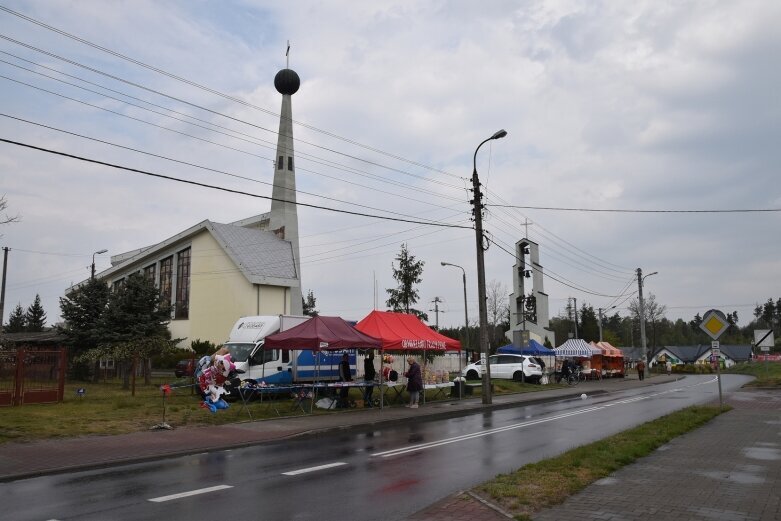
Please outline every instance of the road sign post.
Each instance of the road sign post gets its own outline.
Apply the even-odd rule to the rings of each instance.
[[[763,353],[769,353],[772,346],[774,346],[774,338],[772,329],[770,330],[754,330],[754,345],[760,348]],[[765,358],[766,376],[769,370],[768,367],[769,359],[768,357]]]
[[[717,377],[719,396],[720,409],[723,409],[723,400],[720,369],[720,347],[718,338],[729,328],[730,324],[725,315],[719,310],[712,309],[704,313],[700,328],[713,339],[712,345],[711,360],[715,359],[717,372]]]

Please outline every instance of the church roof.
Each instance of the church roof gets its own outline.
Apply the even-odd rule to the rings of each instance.
[[[157,258],[163,251],[204,231],[209,232],[223,250],[247,279],[250,283],[285,286],[298,286],[299,282],[296,270],[291,242],[281,239],[271,232],[248,226],[255,224],[254,217],[234,224],[224,224],[205,220],[161,242],[139,249],[112,256],[112,267],[98,274],[99,278],[111,277],[115,273],[123,273],[129,266],[136,265],[139,270],[152,258]]]

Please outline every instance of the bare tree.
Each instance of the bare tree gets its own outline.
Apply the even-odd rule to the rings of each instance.
[[[4,194],[3,196],[0,196],[0,225],[4,224],[8,224],[20,221],[20,216],[12,216],[8,215],[5,211],[7,207],[7,201]]]
[[[656,302],[654,294],[650,293],[644,300],[644,310],[646,323],[651,323],[652,327],[652,347],[656,347],[656,323],[665,316],[666,310],[666,306]],[[629,310],[635,320],[639,322],[640,318],[639,305],[639,301],[635,299],[629,304]]]
[[[509,316],[508,297],[507,287],[503,283],[493,280],[487,284],[486,291],[487,306],[488,318],[491,325],[495,327],[504,320],[506,316]]]

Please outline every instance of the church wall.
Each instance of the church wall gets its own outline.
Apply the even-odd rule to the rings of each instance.
[[[226,340],[232,326],[239,317],[256,314],[256,292],[255,285],[250,283],[224,251],[211,234],[204,230],[192,239],[192,258],[189,320],[172,320],[170,327],[172,334],[176,337],[189,337],[183,344],[188,346],[194,339],[207,340],[219,344]]]

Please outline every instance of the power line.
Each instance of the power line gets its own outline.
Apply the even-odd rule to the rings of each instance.
[[[65,130],[2,113],[0,113],[0,116],[63,133],[77,137],[108,145],[176,163],[216,173],[223,175],[270,186],[276,186],[275,184],[263,181],[192,163],[149,152],[88,136]],[[316,194],[310,192],[285,188],[287,190],[315,197],[317,197],[341,203],[378,211],[383,211],[393,214],[405,216],[406,214],[384,210],[366,205],[342,200],[324,195]]]
[[[72,34],[0,5],[0,9],[20,18],[83,44],[89,46],[147,69],[229,100],[252,108],[279,118],[279,114],[241,99],[237,98],[158,68],[94,43],[90,41]],[[445,171],[437,169],[427,165],[410,160],[358,142],[295,120],[290,121],[304,127],[345,142],[428,170],[440,173],[456,178],[460,177]]]
[[[579,287],[577,287],[569,283],[563,281],[553,276],[549,273],[543,269],[542,273],[544,277],[545,276],[570,288],[585,293],[597,296],[605,297],[610,298],[615,298],[617,295],[609,295],[596,292]],[[492,239],[488,238],[489,242],[493,243],[495,245],[500,249],[514,258],[516,257],[514,253],[508,250],[500,244]],[[532,269],[536,271],[540,271],[539,270],[532,265]]]
[[[250,122],[220,112],[154,89],[147,87],[143,85],[103,71],[20,41],[0,33],[0,38],[15,44],[90,71],[95,73],[178,102],[231,120],[275,134],[279,133]],[[375,162],[327,147],[299,139],[294,137],[295,141],[358,161],[433,183],[454,188],[461,188],[438,180],[431,179]],[[279,117],[277,114],[234,97],[219,93],[217,94],[236,102]],[[358,145],[398,159],[413,164],[438,172],[441,171],[377,150],[360,144]],[[307,128],[350,142],[346,139],[308,125],[297,123]],[[458,179],[464,178],[442,171],[440,172]],[[207,91],[212,92],[207,87]]]
[[[44,152],[104,166],[158,178],[170,180],[231,193],[257,198],[295,204],[300,206],[357,216],[417,224],[451,228],[473,229],[467,226],[445,223],[396,218],[337,209],[300,202],[295,202],[241,191],[174,177],[110,163],[40,147],[7,139],[0,138],[0,142],[3,142]]]
[[[4,79],[56,96],[122,117],[170,132],[185,136],[200,141],[269,161],[273,163],[273,159],[237,148],[160,125],[97,105],[2,75],[0,75],[0,79]],[[257,145],[264,146],[256,142],[228,134],[143,107],[72,84],[63,82],[67,84],[129,105],[144,110],[210,131]],[[297,170],[310,173],[382,193],[442,208],[447,207],[426,201],[364,185],[298,166]],[[409,189],[409,186],[394,180],[387,180],[375,175],[345,166],[346,172],[369,177],[377,181]],[[434,196],[453,201],[460,201],[453,197],[425,190],[419,190]],[[307,159],[316,163],[335,168],[327,159],[325,164],[311,159]],[[52,127],[48,127],[63,132],[68,132]],[[87,137],[78,134],[74,134],[80,137]],[[59,81],[63,81],[56,78],[50,78]],[[341,169],[343,165],[336,165]]]
[[[603,212],[626,213],[745,213],[768,212],[781,212],[781,208],[777,209],[721,209],[699,210],[650,210],[628,209],[596,209],[582,208],[550,207],[529,206],[511,205],[485,204],[485,206],[508,208],[545,210],[558,211],[587,212]]]

